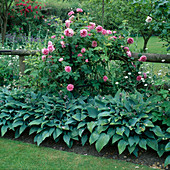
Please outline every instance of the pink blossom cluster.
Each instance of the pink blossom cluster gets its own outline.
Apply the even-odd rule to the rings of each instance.
[[[142,76],[138,75],[140,76],[137,76],[136,80],[139,81],[143,80],[142,79]],[[144,80],[145,79],[147,78],[147,74],[145,73],[143,73]]]
[[[42,52],[44,55],[48,55],[49,53],[54,51],[55,49],[51,41],[48,42],[48,47],[47,48],[43,48],[42,51]],[[47,57],[42,56],[42,57],[43,62],[46,58]]]
[[[70,37],[72,37],[74,35],[74,31],[72,29],[68,28],[64,31],[64,35]]]
[[[148,58],[144,55],[142,55],[139,60],[138,58],[138,62],[139,61],[145,62],[147,59]]]

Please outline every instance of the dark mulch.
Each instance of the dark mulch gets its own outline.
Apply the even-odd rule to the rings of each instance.
[[[91,155],[99,157],[103,157],[111,159],[115,159],[122,160],[133,163],[138,164],[146,165],[153,168],[165,169],[163,165],[164,165],[164,162],[168,154],[164,154],[161,158],[158,156],[156,152],[148,148],[148,151],[142,150],[139,151],[139,156],[137,157],[133,156],[135,155],[130,155],[127,150],[120,155],[119,156],[117,148],[118,147],[109,145],[105,147],[104,147],[100,153],[97,152],[94,145],[91,145],[88,143],[83,146],[78,142],[74,143],[73,147],[72,148],[68,148],[67,146],[62,140],[56,143],[52,138],[48,138],[39,146],[42,146],[52,148],[58,150],[66,151],[84,155]],[[30,136],[28,131],[26,131],[18,138],[16,139],[14,137],[14,133],[13,131],[9,131],[5,134],[4,138],[13,139],[11,140],[16,140],[24,142],[34,144],[34,134]],[[168,167],[165,168],[168,169]]]

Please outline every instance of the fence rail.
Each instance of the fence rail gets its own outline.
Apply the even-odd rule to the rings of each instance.
[[[24,60],[25,60],[25,56],[36,55],[41,54],[41,51],[39,50],[0,50],[0,55],[18,55],[19,57],[19,62],[20,70],[21,74],[24,74],[25,69],[25,65]],[[170,55],[159,54],[149,53],[142,53],[143,56],[144,54],[147,58],[147,62],[166,63],[170,63]],[[140,54],[138,53],[132,53],[132,57],[136,60],[138,60],[139,59],[138,55]]]

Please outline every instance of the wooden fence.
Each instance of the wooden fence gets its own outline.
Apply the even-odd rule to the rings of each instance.
[[[25,60],[25,56],[36,55],[41,54],[41,51],[39,50],[0,50],[0,55],[18,55],[19,57],[19,65],[21,74],[24,74],[25,69],[25,65],[24,60]],[[170,63],[170,55],[159,54],[147,53],[142,53],[143,56],[144,54],[147,58],[147,62],[166,63]],[[138,60],[139,59],[138,54],[140,53],[132,53],[132,57],[136,60]]]

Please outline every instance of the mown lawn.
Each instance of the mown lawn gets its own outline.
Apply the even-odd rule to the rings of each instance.
[[[52,148],[39,147],[35,145],[31,144],[24,143],[17,141],[10,140],[8,139],[0,138],[0,169],[34,169],[45,169],[52,170],[50,169],[70,170],[74,169],[75,170],[101,170],[109,170],[114,169],[123,170],[121,169],[130,170],[139,169],[146,170],[153,169],[146,166],[139,165],[123,161],[96,157],[92,156],[80,155],[73,153],[63,151],[59,151],[51,149]]]

